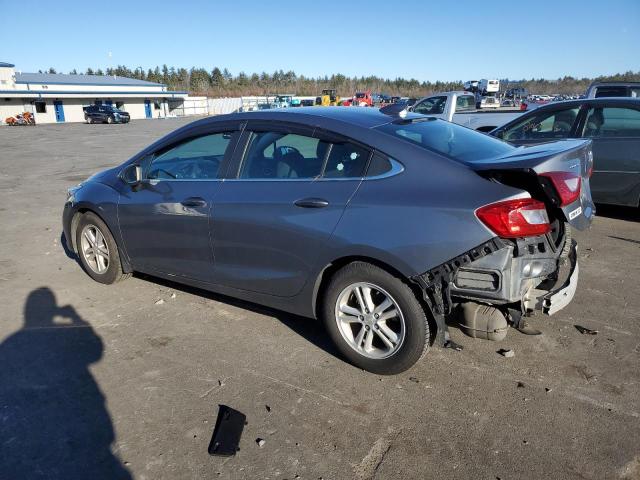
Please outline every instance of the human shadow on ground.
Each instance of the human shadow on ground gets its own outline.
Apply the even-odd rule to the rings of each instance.
[[[125,480],[133,478],[110,449],[115,438],[111,419],[105,404],[105,398],[89,369],[89,365],[99,361],[103,352],[102,340],[85,320],[81,318],[71,305],[57,306],[54,293],[48,288],[39,288],[29,294],[25,302],[23,327],[0,344],[0,479],[60,479]]]

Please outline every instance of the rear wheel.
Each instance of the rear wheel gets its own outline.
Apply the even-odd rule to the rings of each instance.
[[[427,352],[429,343],[429,327],[424,309],[409,286],[400,279],[380,268],[366,262],[354,262],[339,270],[331,279],[322,300],[321,317],[335,345],[350,362],[359,367],[374,373],[383,374],[395,374],[407,370]]]
[[[112,124],[114,120],[112,120],[114,119],[110,116],[107,117],[107,122],[108,124]]]
[[[88,116],[86,119],[86,120],[88,124],[92,124],[93,122],[92,117]]]
[[[81,264],[88,275],[98,282],[106,284],[111,284],[131,276],[123,273],[118,248],[115,241],[106,224],[96,215],[92,212],[88,212],[80,218],[76,231],[76,245]]]

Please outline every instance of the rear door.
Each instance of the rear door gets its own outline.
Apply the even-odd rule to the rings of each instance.
[[[306,283],[318,257],[327,246],[327,241],[342,215],[348,202],[359,186],[371,154],[369,149],[341,138],[318,132],[310,128],[275,123],[249,122],[239,146],[231,173],[222,185],[216,197],[212,215],[212,233],[216,265],[214,282],[243,290],[284,297],[295,296]]]
[[[602,104],[590,106],[581,129],[582,137],[591,139],[593,143],[594,172],[591,181],[592,194],[596,202],[633,206],[638,206],[640,197],[640,109],[629,106],[607,106]]]

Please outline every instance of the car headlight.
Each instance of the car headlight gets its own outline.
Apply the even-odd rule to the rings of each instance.
[[[75,203],[75,195],[80,189],[83,185],[82,183],[68,189],[67,190],[67,198],[66,203]]]

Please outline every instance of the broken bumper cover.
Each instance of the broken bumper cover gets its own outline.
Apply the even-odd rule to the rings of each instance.
[[[573,270],[566,284],[561,288],[555,292],[551,292],[542,298],[542,310],[544,314],[552,315],[567,306],[572,300],[575,294],[577,287],[579,272],[579,267],[576,259]]]
[[[578,277],[577,259],[575,242],[568,235],[559,246],[554,245],[547,236],[540,236],[510,242],[495,238],[413,279],[423,290],[425,298],[430,302],[436,313],[445,315],[450,313],[454,304],[466,301],[474,301],[532,313],[537,310],[550,315],[565,307],[572,299],[575,293]]]

